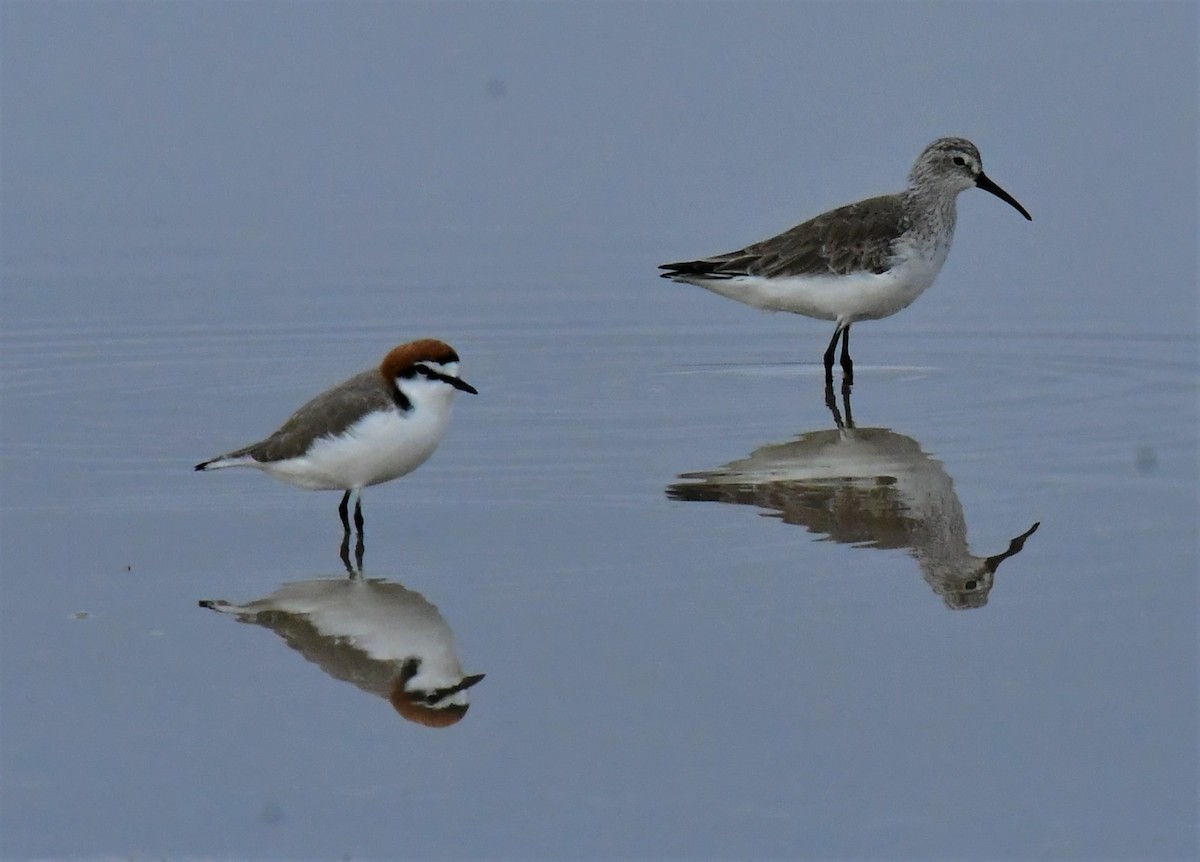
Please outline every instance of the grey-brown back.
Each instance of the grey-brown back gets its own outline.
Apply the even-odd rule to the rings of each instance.
[[[370,369],[315,397],[297,410],[272,434],[263,440],[227,454],[222,458],[235,458],[248,455],[260,462],[280,461],[305,455],[315,439],[339,435],[369,412],[399,408],[378,369]]]
[[[880,273],[889,270],[896,240],[912,226],[901,193],[865,199],[821,214],[776,236],[735,251],[701,260],[664,264],[662,277],[686,279],[690,276],[723,279],[746,275],[773,278],[796,276],[847,275],[857,271]]]

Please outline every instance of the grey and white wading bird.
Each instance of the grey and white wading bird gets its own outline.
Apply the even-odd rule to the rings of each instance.
[[[662,277],[693,284],[765,311],[784,311],[836,322],[834,333],[823,359],[827,378],[831,380],[835,350],[840,336],[842,342],[840,360],[847,384],[852,382],[853,368],[848,346],[848,333],[853,322],[886,318],[911,304],[935,280],[947,256],[955,228],[957,194],[975,186],[996,195],[1031,220],[1023,206],[984,173],[978,148],[965,138],[949,137],[933,141],[919,156],[908,176],[908,186],[903,192],[869,198],[828,211],[778,235],[739,250],[703,259],[662,264]]]
[[[1024,550],[1026,540],[1039,529],[1039,521],[1010,541],[1005,551],[981,557],[968,550],[966,517],[953,483],[942,462],[924,452],[916,440],[883,427],[857,428],[851,414],[849,389],[843,388],[844,419],[832,396],[827,403],[837,428],[804,432],[791,441],[761,445],[748,456],[714,469],[681,474],[681,481],[666,487],[667,496],[675,500],[716,502],[756,506],[764,516],[802,527],[819,537],[859,548],[904,549],[917,561],[924,579],[950,609],[975,609],[986,605],[1000,564]]]
[[[433,339],[421,339],[397,346],[388,353],[377,368],[368,369],[315,397],[295,412],[279,429],[263,440],[195,465],[197,471],[234,467],[253,467],[292,485],[315,490],[344,490],[339,512],[345,532],[349,534],[349,503],[354,500],[354,522],[360,536],[363,529],[361,494],[363,488],[396,479],[413,471],[432,455],[446,431],[456,390],[477,394],[477,390],[459,377],[459,356],[449,344]]]

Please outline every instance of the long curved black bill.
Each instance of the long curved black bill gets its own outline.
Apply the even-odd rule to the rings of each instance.
[[[1016,209],[1028,220],[1032,220],[1031,216],[1020,203],[981,171],[976,178],[976,186],[993,194],[1011,205]]]
[[[1029,529],[1017,537],[1011,540],[1008,549],[1000,554],[989,557],[984,561],[985,567],[994,574],[996,570],[1003,561],[1019,553],[1024,547],[1026,540],[1040,527],[1040,522],[1035,522]]]

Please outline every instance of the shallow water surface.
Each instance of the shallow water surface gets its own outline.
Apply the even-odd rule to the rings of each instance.
[[[459,397],[448,440],[428,464],[400,482],[367,491],[363,580],[352,581],[338,558],[337,494],[303,493],[251,473],[192,474],[192,462],[263,431],[312,390],[356,369],[334,358],[348,352],[368,364],[393,329],[359,321],[347,343],[318,341],[296,352],[283,331],[233,339],[227,330],[32,326],[6,335],[5,736],[25,743],[6,750],[5,842],[16,855],[87,855],[103,848],[270,856],[393,855],[397,812],[403,812],[406,854],[530,856],[577,847],[598,855],[786,854],[801,830],[815,854],[924,854],[949,845],[978,855],[1087,854],[1101,847],[1183,846],[1191,819],[1192,671],[1194,570],[1194,341],[1107,337],[1064,339],[966,332],[929,339],[864,329],[855,391],[827,400],[818,364],[783,360],[822,338],[679,326],[589,324],[539,327],[534,350],[516,319],[540,313],[531,301],[498,326],[453,331],[478,398]],[[452,726],[432,730],[390,696],[407,658],[424,650],[452,665],[443,687],[480,672]],[[239,627],[198,606],[199,600],[255,601],[302,587],[317,591],[303,614],[268,609]],[[403,598],[344,604],[354,583]],[[968,818],[956,816],[972,797],[986,801]],[[871,365],[873,355],[899,355],[898,365]]]

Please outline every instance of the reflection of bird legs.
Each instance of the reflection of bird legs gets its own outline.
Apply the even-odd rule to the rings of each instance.
[[[361,574],[363,556],[364,552],[364,521],[361,508],[361,490],[347,490],[343,496],[338,511],[344,530],[339,556],[351,577],[356,577]],[[351,565],[349,554],[350,526],[349,511],[349,502],[353,495],[355,501],[353,518],[357,539],[355,549],[355,566]]]
[[[352,565],[349,554],[350,531],[348,529],[344,532],[340,550],[340,558],[350,577],[355,579],[361,575],[364,553],[364,541],[362,532],[357,533],[355,548],[354,564]]]
[[[826,378],[825,401],[827,408],[831,411],[837,428],[842,430],[855,428],[850,403],[851,382],[844,378],[841,388],[841,392],[845,414],[845,422],[839,409],[834,394],[832,378]]]
[[[1000,564],[1008,558],[1018,553],[1022,550],[1026,540],[1039,528],[1041,522],[1035,522],[1029,529],[1017,537],[1011,540],[1008,549],[1000,554],[989,557],[984,560],[987,570],[994,573]]]

